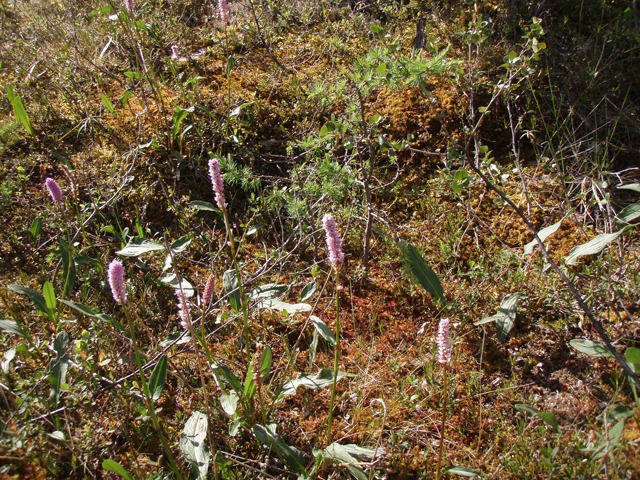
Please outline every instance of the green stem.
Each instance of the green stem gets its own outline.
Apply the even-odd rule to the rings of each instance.
[[[329,413],[327,423],[327,445],[331,444],[332,425],[336,394],[337,378],[339,369],[340,351],[340,339],[341,329],[339,295],[339,272],[338,268],[334,268],[335,276],[335,297],[336,313],[335,342],[334,356],[333,377]]]
[[[442,418],[440,436],[440,442],[438,459],[437,463],[437,467],[436,480],[440,480],[441,476],[441,465],[442,461],[444,444],[445,436],[445,427],[447,410],[448,392],[447,382],[448,372],[448,364],[446,363],[442,365],[444,365],[444,387],[444,395],[442,409]]]
[[[243,319],[242,335],[248,363],[251,361],[251,356],[249,347],[248,324],[248,308],[242,285],[242,281],[237,259],[237,251],[233,234],[233,232],[226,208],[222,210],[228,237],[236,279],[238,286],[238,292],[240,296]]]
[[[147,411],[152,421],[154,428],[158,434],[171,469],[175,475],[180,480],[184,479],[177,465],[170,447],[166,439],[155,411],[155,407],[150,397],[148,387],[144,373],[142,358],[138,348],[137,343],[134,326],[128,314],[128,309],[124,308],[126,317],[128,321],[132,344],[136,361],[138,367],[142,389]]]

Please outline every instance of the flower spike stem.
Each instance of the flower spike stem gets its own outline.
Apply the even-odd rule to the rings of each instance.
[[[437,467],[436,480],[441,480],[441,467],[443,454],[445,435],[445,428],[447,411],[448,391],[447,379],[448,375],[448,367],[447,363],[444,363],[444,373],[443,371],[444,376],[443,383],[444,393],[442,409],[442,419],[440,433],[440,441],[438,459],[437,463]]]
[[[341,353],[340,348],[341,323],[340,319],[339,288],[339,270],[336,266],[333,270],[335,273],[335,300],[336,314],[335,337],[334,359],[333,374],[333,381],[331,391],[331,395],[329,411],[327,423],[327,445],[331,444],[333,413],[335,405],[336,390],[339,367],[339,362]]]
[[[133,321],[131,320],[127,306],[122,304],[129,326],[130,334],[136,362],[139,371],[140,381],[147,410],[149,416],[155,429],[158,434],[170,467],[177,479],[181,480],[184,478],[177,464],[163,431],[155,411],[155,407],[151,399],[147,381],[145,377],[141,355],[137,343]]]

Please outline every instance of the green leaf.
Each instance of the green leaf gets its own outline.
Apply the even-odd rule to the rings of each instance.
[[[53,285],[47,280],[43,286],[43,292],[47,308],[51,312],[55,314],[57,305],[56,304],[56,298]]]
[[[599,253],[610,243],[615,240],[627,230],[625,228],[614,233],[606,234],[600,234],[587,243],[574,247],[565,259],[565,263],[568,265],[572,265],[576,264],[579,257],[589,255],[593,255]]]
[[[634,183],[632,184],[623,185],[616,187],[619,189],[623,189],[635,191],[639,193],[640,193],[640,183]]]
[[[189,206],[193,207],[199,210],[210,211],[218,212],[220,210],[210,202],[200,201],[196,200],[189,203]]]
[[[271,298],[282,295],[289,289],[288,285],[272,283],[260,286],[252,291],[249,295],[251,299],[264,298]]]
[[[207,436],[208,424],[207,416],[203,413],[198,411],[194,411],[190,418],[187,420],[180,439],[180,448],[183,453],[186,460],[191,464],[193,472],[198,480],[206,480],[210,459],[210,454],[205,442]]]
[[[546,423],[553,428],[556,433],[560,433],[560,429],[557,420],[556,416],[552,413],[548,412],[539,412],[536,416],[540,418]]]
[[[173,253],[180,253],[187,250],[192,242],[192,240],[187,236],[183,236],[172,243],[170,247]]]
[[[53,348],[56,353],[55,357],[51,359],[49,367],[49,374],[48,376],[51,387],[51,392],[50,397],[54,406],[58,405],[60,398],[60,391],[61,387],[66,381],[66,375],[68,367],[69,358],[67,354],[67,349],[69,341],[69,336],[65,331],[61,331],[54,341],[54,346]]]
[[[640,217],[640,202],[636,202],[636,203],[629,205],[622,210],[617,216],[618,219],[625,223],[629,223],[636,219]]]
[[[121,324],[111,317],[105,314],[99,313],[95,313],[94,310],[87,306],[80,303],[66,300],[62,299],[57,299],[62,303],[78,311],[91,317],[96,318],[107,323],[111,325],[119,331],[124,333],[125,331],[124,327]]]
[[[230,76],[233,70],[235,63],[235,59],[232,54],[228,56],[226,68],[225,70],[226,76]]]
[[[237,394],[233,389],[228,393],[222,393],[220,396],[220,402],[223,409],[226,414],[230,416],[233,416],[237,410],[238,398]]]
[[[227,382],[231,387],[235,391],[240,394],[244,394],[244,389],[242,384],[236,375],[225,365],[216,365],[212,367],[214,368],[214,373],[220,373]]]
[[[76,274],[75,263],[69,246],[65,240],[61,237],[59,237],[59,246],[63,269],[63,279],[64,285],[63,296],[68,297],[70,296],[76,281]]]
[[[4,318],[0,318],[0,330],[6,333],[19,335],[20,337],[27,338],[27,333],[15,322]]]
[[[36,135],[33,129],[28,115],[23,104],[20,96],[15,92],[12,84],[7,85],[7,96],[12,105],[13,110],[16,117],[22,124],[31,137],[32,136]]]
[[[513,407],[524,413],[526,413],[539,418],[552,427],[556,433],[561,433],[558,425],[557,420],[555,415],[549,412],[541,412],[534,408],[529,405],[523,404],[517,404]]]
[[[460,194],[463,188],[466,188],[470,183],[469,178],[469,174],[465,168],[459,169],[453,174],[451,184],[452,189],[456,194]]]
[[[254,378],[254,368],[253,364],[249,364],[245,377],[243,393],[245,398],[247,402],[251,402],[256,390],[256,384]]]
[[[477,476],[481,476],[483,474],[478,471],[467,467],[459,466],[452,466],[445,469],[444,473],[454,474],[459,476],[472,478]]]
[[[257,303],[258,308],[266,308],[285,312],[286,311],[289,315],[293,315],[297,313],[311,311],[312,309],[311,305],[304,303],[291,304],[277,299],[272,298],[268,299],[264,299]]]
[[[225,289],[228,294],[229,301],[232,308],[236,313],[239,312],[242,306],[241,303],[241,298],[238,286],[237,276],[235,270],[231,269],[226,271],[223,275],[223,285]]]
[[[504,341],[512,328],[515,321],[518,302],[527,296],[519,292],[516,292],[503,297],[499,310],[495,315],[485,318],[473,324],[479,325],[495,321],[497,327],[499,340]]]
[[[300,302],[303,302],[309,299],[315,292],[317,287],[317,283],[315,281],[308,283],[303,289],[300,295]]]
[[[29,230],[30,235],[33,241],[37,239],[41,236],[42,232],[42,226],[43,224],[42,217],[38,217],[33,220],[33,221]]]
[[[324,323],[319,317],[311,315],[310,318],[312,321],[317,332],[334,348],[336,344],[336,339],[334,334],[331,330],[329,326]]]
[[[115,461],[110,459],[107,459],[102,462],[102,468],[107,471],[119,475],[126,480],[134,480],[132,476],[128,473],[122,465]]]
[[[627,362],[633,371],[640,374],[640,348],[632,347],[628,347],[625,352],[625,358]]]
[[[410,244],[401,240],[398,245],[402,259],[406,268],[410,274],[413,281],[422,287],[425,291],[431,295],[436,302],[441,303],[445,302],[444,292],[439,279],[435,273],[427,264],[420,252]]]
[[[608,357],[613,358],[614,356],[609,350],[603,343],[590,340],[586,339],[573,339],[568,343],[575,349],[582,353],[595,357]]]
[[[283,385],[281,395],[286,396],[295,395],[298,387],[302,386],[314,390],[324,388],[333,384],[334,375],[332,369],[323,369],[313,376],[303,373],[299,374],[297,378],[293,380],[285,381]],[[343,372],[338,372],[337,378],[338,382],[341,379],[353,375]]]
[[[273,353],[271,347],[268,345],[266,345],[261,357],[260,366],[260,377],[263,382],[266,380],[270,372],[273,362]]]
[[[111,113],[115,113],[115,108],[113,104],[109,98],[105,93],[102,93],[101,96],[102,102],[106,109]]]
[[[154,368],[149,381],[148,387],[151,400],[156,401],[160,398],[165,387],[167,378],[167,356],[163,354]]]
[[[30,288],[21,286],[16,284],[11,284],[7,286],[11,290],[19,294],[24,295],[28,295],[31,299],[36,308],[42,313],[51,318],[50,312],[46,304],[44,296],[39,292]]]
[[[131,239],[124,249],[116,252],[117,254],[125,256],[136,257],[145,253],[153,251],[158,251],[163,250],[166,248],[162,245],[146,239],[139,238]]]
[[[252,428],[255,437],[264,445],[274,450],[279,457],[295,472],[301,474],[306,473],[306,463],[302,454],[299,450],[286,444],[282,438],[263,426],[255,424]]]
[[[176,290],[182,289],[183,293],[187,298],[191,298],[195,294],[195,290],[191,283],[184,279],[179,279],[177,275],[173,273],[170,273],[160,279],[161,282],[172,286]]]
[[[346,467],[351,475],[358,480],[368,480],[368,477],[363,470],[356,465],[360,462],[348,452],[346,448],[335,441],[322,451],[322,457],[335,460],[342,466]]]
[[[551,235],[557,231],[560,227],[564,218],[555,223],[540,230],[537,234],[541,241],[543,242]],[[524,246],[524,255],[528,255],[532,253],[536,245],[538,244],[535,238]]]

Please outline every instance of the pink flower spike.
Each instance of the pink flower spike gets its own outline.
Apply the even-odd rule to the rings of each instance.
[[[329,253],[329,262],[335,267],[344,262],[344,254],[342,250],[342,240],[338,234],[335,220],[332,215],[326,214],[323,218],[323,225],[326,235],[326,240]]]
[[[124,0],[124,5],[126,10],[133,13],[135,6],[134,0]]]
[[[224,184],[222,176],[219,165],[219,160],[214,158],[209,161],[209,171],[214,193],[215,193],[215,199],[218,206],[221,210],[225,210],[227,205],[225,200],[224,193]]]
[[[228,12],[228,5],[227,0],[219,0],[218,2],[220,19],[224,25],[228,24],[229,15]]]
[[[451,359],[452,347],[450,335],[450,322],[448,318],[442,318],[439,323],[439,329],[437,339],[438,350],[437,357],[437,361],[442,364],[449,363]]]
[[[45,178],[45,186],[49,193],[53,202],[56,202],[61,200],[63,196],[62,192],[59,186],[55,180],[51,178]]]
[[[208,307],[212,299],[213,295],[214,282],[215,278],[213,274],[210,274],[205,285],[204,290],[202,296],[202,304],[206,307]]]
[[[116,303],[121,304],[125,304],[127,301],[127,295],[124,280],[124,269],[122,263],[114,259],[108,266],[108,281],[111,289],[112,295]]]

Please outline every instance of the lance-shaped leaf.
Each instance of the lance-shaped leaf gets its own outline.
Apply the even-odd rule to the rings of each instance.
[[[575,349],[582,353],[595,357],[608,357],[613,358],[614,356],[612,352],[608,349],[606,345],[600,342],[590,340],[586,339],[573,339],[568,343]]]
[[[261,356],[260,365],[260,375],[261,381],[265,381],[269,375],[273,362],[273,353],[271,347],[267,344]]]
[[[587,243],[574,247],[565,259],[565,263],[568,265],[573,265],[577,263],[579,257],[589,255],[593,255],[599,253],[610,243],[615,240],[626,231],[626,228],[610,234],[600,234]]]
[[[125,256],[136,257],[143,254],[148,252],[155,251],[163,250],[166,248],[164,246],[155,242],[145,239],[139,238],[135,238],[130,240],[128,244],[121,250],[116,252],[117,254]]]
[[[512,328],[515,321],[516,315],[517,303],[522,299],[526,298],[526,296],[520,292],[516,292],[503,297],[499,310],[496,314],[474,323],[475,325],[479,325],[495,321],[498,331],[498,337],[500,341],[504,341]]]
[[[199,411],[195,411],[187,421],[180,439],[180,446],[185,458],[191,465],[195,475],[198,480],[206,480],[210,458],[210,454],[206,445],[205,440],[207,436],[208,424],[207,418],[205,414]]]
[[[28,333],[19,325],[15,322],[4,318],[0,318],[0,330],[6,333],[19,335],[19,336],[24,338],[28,338]]]
[[[253,290],[251,292],[249,296],[252,300],[260,298],[271,298],[279,296],[285,293],[289,289],[289,285],[271,283],[260,286]]]
[[[448,473],[453,474],[464,477],[472,478],[475,477],[480,476],[483,474],[480,472],[467,467],[459,466],[451,466],[444,470],[444,473]]]
[[[553,428],[556,433],[560,433],[560,429],[555,415],[549,412],[541,412],[529,405],[523,404],[517,404],[513,407],[520,411],[542,419],[543,421]]]
[[[102,464],[102,468],[107,471],[119,475],[126,480],[134,480],[133,478],[126,470],[122,465],[115,461],[110,459],[105,459]]]
[[[557,222],[540,230],[537,235],[543,243],[549,236],[550,236],[557,231],[560,227],[564,218]],[[533,240],[524,246],[524,255],[528,255],[532,253],[535,246],[539,244],[535,238]]]
[[[297,313],[311,311],[312,308],[311,305],[304,303],[291,304],[274,298],[267,298],[269,299],[264,299],[258,302],[257,306],[261,308],[266,308],[279,311],[286,312],[290,315],[293,315]]]
[[[11,284],[7,286],[11,290],[19,294],[24,295],[28,295],[31,299],[33,303],[37,310],[49,317],[50,319],[54,320],[54,312],[51,312],[47,306],[46,300],[43,295],[39,292],[33,289],[15,284]]]
[[[126,333],[126,331],[122,325],[116,320],[112,317],[105,314],[99,313],[95,313],[93,309],[83,304],[76,302],[66,300],[62,299],[57,299],[62,303],[78,311],[91,317],[96,318],[109,324],[115,328],[122,333]]]
[[[629,223],[640,217],[640,201],[635,203],[627,206],[617,215],[617,219],[625,223]]]
[[[398,244],[399,250],[406,269],[410,274],[413,281],[419,285],[439,303],[443,303],[445,300],[443,288],[439,279],[435,272],[428,266],[423,256],[417,249],[407,242],[401,241]]]
[[[272,430],[263,426],[255,424],[252,428],[252,430],[256,438],[264,445],[270,448],[295,472],[301,474],[305,473],[306,469],[306,463],[302,453],[297,449],[286,444],[283,439]]]
[[[56,356],[50,361],[48,378],[51,385],[51,393],[50,397],[54,406],[55,406],[59,403],[61,386],[66,383],[66,374],[67,372],[69,359],[67,353],[67,349],[69,341],[69,336],[65,331],[61,331],[57,336],[54,342],[54,351],[56,352]]]
[[[319,389],[333,385],[333,370],[329,369],[322,369],[317,374],[313,375],[303,373],[299,374],[297,378],[293,380],[285,381],[281,393],[282,396],[295,395],[297,387],[302,386],[311,389]],[[337,380],[353,375],[343,372],[338,372]]]
[[[336,346],[336,339],[334,334],[331,330],[329,326],[324,323],[319,317],[311,315],[310,318],[312,321],[317,332],[332,346]]]
[[[229,295],[229,301],[231,306],[236,313],[240,311],[241,307],[241,297],[239,292],[237,276],[235,270],[227,270],[223,275],[223,285],[226,291]]]
[[[351,455],[346,448],[338,443],[334,442],[327,447],[322,451],[322,456],[325,458],[337,461],[341,466],[345,466],[351,475],[358,480],[368,480],[368,477],[362,469],[356,465],[360,462],[356,458]]]
[[[628,347],[625,352],[625,359],[628,364],[633,371],[640,374],[640,348],[632,347]]]
[[[150,398],[154,401],[158,400],[161,396],[166,384],[167,376],[167,356],[163,354],[155,367],[151,375],[148,386]]]
[[[185,296],[188,298],[192,297],[195,293],[195,289],[187,280],[183,278],[179,278],[176,274],[172,273],[166,275],[160,279],[161,282],[172,286],[176,291],[181,289]]]
[[[23,104],[21,97],[15,92],[12,84],[7,85],[7,97],[12,105],[13,110],[16,117],[22,124],[29,135],[34,136],[35,134],[31,124],[30,119]]]
[[[316,290],[318,284],[314,281],[309,283],[302,289],[300,296],[300,302],[303,302],[309,299],[313,294]]]

